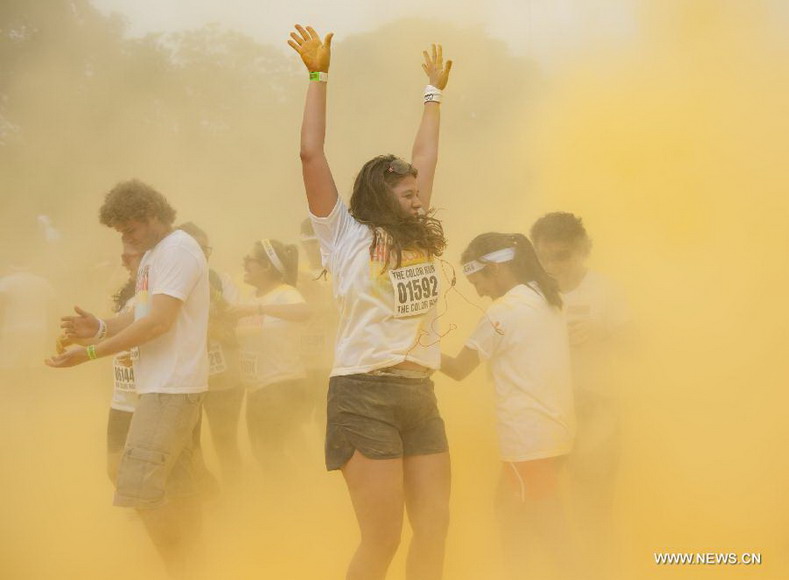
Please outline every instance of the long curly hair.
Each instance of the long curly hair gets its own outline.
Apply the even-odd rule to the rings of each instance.
[[[418,248],[427,252],[429,256],[441,256],[446,246],[446,240],[440,221],[434,217],[432,211],[417,216],[405,215],[391,191],[406,175],[417,176],[417,169],[393,154],[377,156],[366,163],[356,177],[350,202],[350,212],[356,220],[370,227],[373,233],[373,240],[370,247],[371,257],[378,243],[384,240],[387,245],[388,255],[395,255],[397,268],[401,265],[403,249]]]
[[[133,273],[125,285],[118,290],[112,297],[113,307],[113,311],[116,313],[120,313],[128,301],[135,295],[136,279],[136,273]]]
[[[492,252],[507,248],[515,248],[515,256],[513,262],[507,262],[520,283],[525,284],[535,282],[548,303],[558,308],[562,308],[563,303],[557,283],[543,268],[530,241],[523,234],[515,233],[511,234],[492,232],[488,232],[475,237],[461,255],[461,261],[465,263],[479,259]]]

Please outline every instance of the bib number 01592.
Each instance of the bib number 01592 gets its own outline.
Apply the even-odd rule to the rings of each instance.
[[[388,271],[394,291],[394,317],[399,318],[425,314],[438,300],[439,292],[439,281],[435,266],[431,263],[423,263],[408,266]]]

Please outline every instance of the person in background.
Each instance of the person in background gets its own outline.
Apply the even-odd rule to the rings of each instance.
[[[107,461],[106,466],[107,473],[114,486],[116,482],[118,468],[131,421],[137,402],[132,355],[131,350],[117,353],[113,358],[113,389],[107,423],[106,444]],[[129,274],[128,280],[112,297],[113,313],[122,315],[133,311],[137,270],[143,255],[138,249],[128,244],[124,244],[121,259],[122,266]],[[56,349],[58,354],[63,354],[68,346],[75,344],[87,347],[98,343],[97,337],[85,340],[71,339],[64,334],[57,338]]]
[[[139,396],[118,470],[114,503],[119,506],[135,508],[172,578],[194,578],[201,569],[201,515],[193,460],[194,432],[200,418],[202,400],[207,389],[208,367],[206,340],[209,308],[208,270],[204,254],[195,240],[184,232],[172,228],[176,212],[159,192],[138,179],[118,183],[107,195],[99,213],[101,223],[120,232],[123,242],[144,253],[136,278],[134,310],[104,321],[76,306],[76,316],[63,316],[61,326],[70,340],[96,339],[101,342],[84,347],[74,345],[45,362],[52,368],[65,368],[133,349],[135,384]]]
[[[113,357],[113,379],[114,385],[107,425],[107,472],[114,485],[116,481],[118,468],[137,401],[137,394],[135,386],[133,362],[130,351],[122,351]],[[129,280],[113,297],[114,314],[126,314],[133,310],[137,270],[143,255],[138,249],[128,244],[124,244],[121,259],[123,266],[129,273]]]
[[[294,474],[303,460],[305,444],[302,417],[304,405],[306,373],[300,352],[301,323],[311,317],[310,309],[295,286],[298,274],[298,251],[295,245],[285,245],[276,240],[262,239],[254,244],[244,260],[244,281],[254,288],[254,294],[246,303],[232,308],[231,315],[239,319],[236,331],[240,345],[241,377],[247,389],[247,424],[252,452],[271,482],[288,482],[287,476]]]
[[[315,421],[322,435],[325,431],[326,423],[326,388],[332,365],[332,348],[337,325],[337,312],[332,293],[332,285],[329,273],[323,267],[318,239],[315,235],[310,219],[306,218],[301,225],[300,244],[305,259],[299,263],[304,265],[299,272],[298,288],[304,297],[312,312],[311,318],[304,323],[301,341],[302,356],[306,365],[307,378],[306,419]]]
[[[244,392],[239,373],[238,343],[235,333],[235,318],[230,315],[231,305],[236,299],[237,291],[214,270],[209,268],[210,299],[209,322],[208,326],[209,388],[204,400],[203,406],[222,473],[223,481],[227,484],[235,484],[239,480],[242,462],[238,439],[238,428]],[[192,222],[187,222],[176,227],[192,236],[199,244],[208,262],[212,252],[208,236],[205,231]]]
[[[521,234],[487,233],[474,238],[462,255],[463,271],[479,295],[494,300],[457,357],[442,355],[442,372],[457,380],[465,378],[483,360],[487,361],[496,392],[496,419],[502,465],[497,505],[506,565],[510,578],[547,577],[531,566],[535,546],[529,544],[529,535],[534,536],[549,557],[552,570],[547,574],[558,574],[562,579],[575,580],[572,570],[575,553],[560,486],[562,467],[572,448],[575,430],[567,330],[557,285],[540,265],[530,241]]]
[[[587,267],[592,243],[581,218],[565,211],[545,214],[532,225],[531,234],[539,259],[548,273],[557,281],[565,306],[568,324],[576,411],[578,427],[576,445],[570,457],[568,467],[574,517],[579,529],[590,578],[608,578],[615,549],[613,545],[612,515],[621,444],[620,419],[618,404],[617,379],[614,371],[618,355],[632,336],[632,318],[623,295],[607,277]]]

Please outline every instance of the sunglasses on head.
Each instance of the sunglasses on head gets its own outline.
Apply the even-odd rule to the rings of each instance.
[[[397,158],[391,161],[387,169],[387,173],[394,173],[398,175],[405,175],[410,174],[412,170],[412,166],[408,163],[401,159]]]

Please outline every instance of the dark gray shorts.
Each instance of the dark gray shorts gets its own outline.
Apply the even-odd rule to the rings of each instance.
[[[350,459],[356,449],[370,459],[389,459],[412,455],[423,455],[446,452],[448,447],[444,423],[439,413],[432,380],[425,378],[414,379],[398,377],[358,374],[330,378],[328,395],[326,444],[325,448],[326,464],[328,470],[340,469]]]

